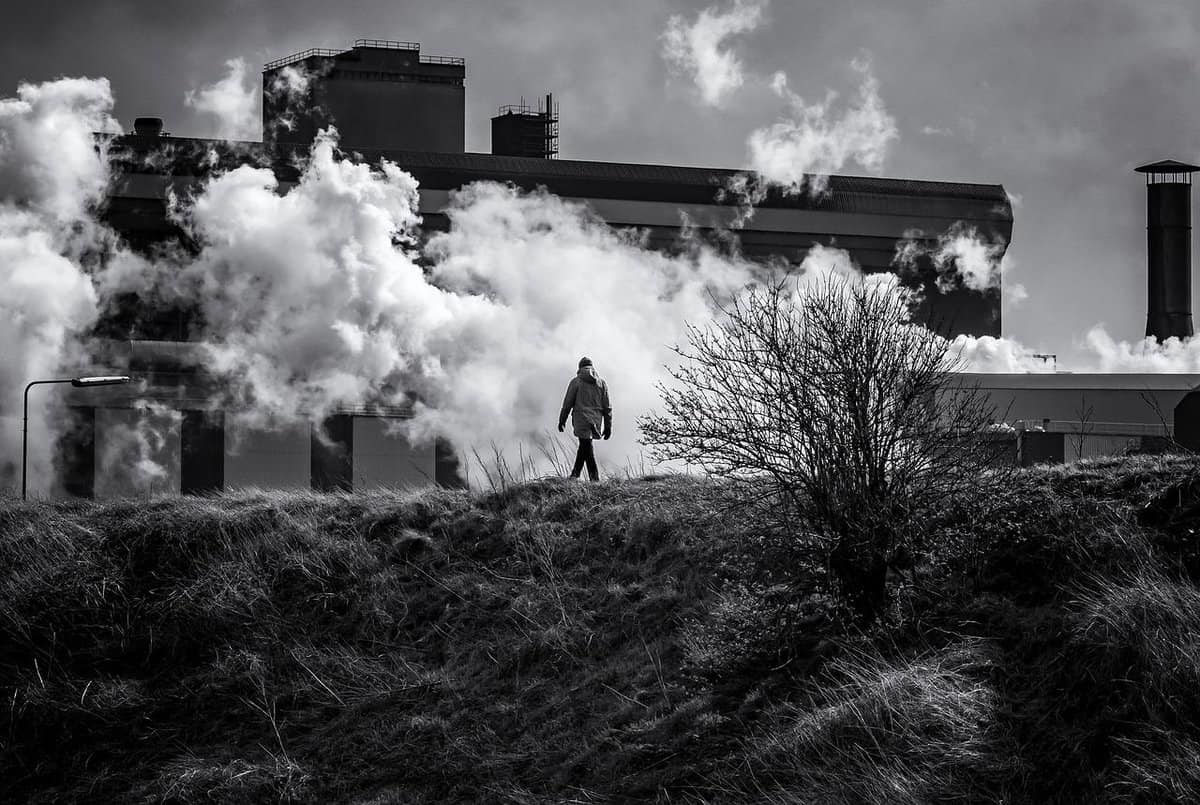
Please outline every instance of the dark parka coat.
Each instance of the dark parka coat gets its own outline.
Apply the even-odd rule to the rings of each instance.
[[[603,431],[611,432],[612,414],[607,386],[604,380],[598,377],[592,365],[587,365],[580,368],[576,376],[569,383],[560,413],[559,420],[560,428],[564,426],[569,412],[571,413],[574,435],[579,438],[594,439],[601,438]]]

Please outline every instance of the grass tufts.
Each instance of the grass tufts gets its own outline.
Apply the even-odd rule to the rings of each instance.
[[[798,546],[751,487],[680,474],[582,483],[560,478],[522,479],[515,465],[483,491],[257,492],[145,502],[0,502],[0,801],[230,803],[637,802],[1192,802],[1200,796],[1200,616],[1194,487],[1200,458],[1139,457],[1022,472],[1002,496],[961,495],[922,527],[911,557],[888,578],[895,606],[879,624],[859,632],[829,597],[818,567],[798,561]]]

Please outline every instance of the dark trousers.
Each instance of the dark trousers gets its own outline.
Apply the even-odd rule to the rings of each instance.
[[[593,446],[593,440],[589,438],[580,438],[574,467],[570,477],[576,478],[580,477],[581,472],[586,463],[589,478],[594,481],[599,479],[598,469],[594,455]]]

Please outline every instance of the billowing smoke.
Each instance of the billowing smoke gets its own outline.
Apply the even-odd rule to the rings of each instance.
[[[897,243],[893,263],[901,271],[914,271],[920,257],[929,257],[937,273],[936,286],[940,292],[946,293],[960,286],[980,293],[995,289],[1002,289],[1005,299],[1011,303],[1018,303],[1028,296],[1023,286],[1008,279],[1012,269],[1012,262],[1006,251],[1007,244],[1002,240],[985,238],[976,227],[958,221],[938,236],[935,246],[926,246],[923,241],[925,233],[919,230],[907,231]]]
[[[599,453],[617,466],[638,464],[633,418],[655,404],[655,385],[686,322],[709,317],[712,300],[736,291],[750,279],[750,265],[698,245],[675,257],[645,249],[636,235],[616,232],[584,208],[544,193],[527,194],[499,184],[477,183],[455,193],[447,210],[453,228],[417,247],[417,185],[411,176],[385,161],[378,169],[338,157],[331,135],[319,139],[297,186],[281,196],[273,172],[244,166],[210,180],[191,206],[186,220],[202,252],[177,271],[155,273],[171,282],[169,292],[198,302],[207,326],[208,368],[225,378],[224,406],[259,425],[302,417],[315,420],[339,405],[415,403],[414,439],[445,435],[463,455],[529,452],[553,434],[562,395],[580,357],[587,354],[612,387],[617,425],[613,441]]]
[[[1043,373],[1055,371],[1055,365],[1047,361],[1045,357],[1033,352],[1011,338],[998,338],[990,336],[973,336],[959,335],[950,342],[950,353],[960,359],[962,371],[986,373]]]
[[[1087,332],[1079,345],[1083,350],[1082,356],[1070,362],[1059,363],[1050,361],[1048,356],[1037,353],[1012,338],[957,336],[952,343],[952,349],[963,357],[965,371],[990,373],[995,372],[1022,373],[1061,370],[1091,373],[1200,373],[1200,338],[1181,339],[1173,337],[1160,342],[1152,337],[1130,342],[1114,339],[1103,326],[1096,325]]]
[[[97,250],[104,233],[93,221],[94,210],[103,198],[108,176],[106,158],[93,132],[120,132],[111,114],[112,98],[107,80],[72,78],[41,84],[20,84],[15,98],[0,99],[0,288],[0,376],[2,428],[0,432],[0,485],[19,485],[21,391],[27,382],[56,377],[72,356],[75,337],[93,324],[97,314],[97,296],[83,261]],[[44,402],[32,407],[30,465],[34,471],[48,466],[52,440]],[[35,476],[30,482],[35,489],[44,482]]]
[[[185,96],[186,105],[213,118],[216,125],[215,137],[227,140],[257,140],[260,135],[257,111],[258,92],[252,81],[248,81],[245,62],[239,57],[226,61],[226,74],[216,82],[187,92]]]
[[[743,85],[744,79],[741,59],[724,45],[729,38],[755,30],[763,19],[767,0],[734,0],[729,7],[722,10],[715,6],[703,9],[690,23],[681,15],[672,15],[662,36],[662,55],[673,73],[689,77],[694,83],[703,102],[711,106],[720,106],[731,93]]]
[[[711,318],[713,298],[727,297],[751,280],[752,265],[735,258],[724,258],[702,244],[674,257],[647,250],[636,236],[615,231],[584,208],[544,193],[526,194],[495,184],[475,184],[456,194],[448,211],[453,229],[432,239],[425,254],[433,261],[433,280],[459,296],[479,293],[488,306],[452,327],[440,361],[445,379],[426,413],[426,422],[460,442],[492,439],[504,445],[554,427],[564,390],[580,357],[587,355],[610,384],[618,424],[613,447],[632,466],[638,465],[633,419],[657,404],[656,384],[667,379],[663,366],[671,360],[670,347],[682,339],[686,324]]]
[[[789,88],[786,74],[778,71],[772,81],[772,89],[790,106],[790,116],[774,124],[754,131],[748,138],[749,167],[767,182],[785,187],[791,192],[821,194],[826,188],[829,174],[841,171],[848,163],[855,163],[871,173],[881,171],[890,144],[899,137],[895,121],[886,110],[879,94],[879,86],[868,60],[862,58],[852,61],[852,68],[862,77],[855,102],[835,113],[838,94],[828,90],[824,100],[810,104]]]
[[[287,65],[274,71],[268,81],[264,75],[264,103],[268,105],[271,130],[262,132],[265,140],[276,139],[286,132],[294,131],[297,123],[297,117],[303,114],[312,114],[321,112],[321,106],[314,102],[312,88],[314,80],[323,76],[332,70],[332,61],[320,59],[318,67],[310,69],[305,62]]]
[[[1147,337],[1139,341],[1129,342],[1115,340],[1100,326],[1092,328],[1085,336],[1085,343],[1090,353],[1095,356],[1095,370],[1102,372],[1178,373],[1200,373],[1200,338],[1181,339],[1172,337],[1160,342],[1153,337]]]
[[[173,470],[179,466],[180,442],[179,430],[181,415],[179,411],[158,402],[139,400],[130,408],[97,409],[95,495],[100,498],[116,496],[166,494],[179,491],[179,477]]]

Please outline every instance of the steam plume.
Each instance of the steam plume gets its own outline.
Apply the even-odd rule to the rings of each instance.
[[[618,422],[615,439],[600,452],[618,465],[639,463],[632,419],[655,402],[654,386],[685,323],[710,315],[710,293],[727,296],[750,279],[750,265],[700,246],[674,257],[646,250],[636,236],[616,232],[585,209],[545,193],[528,194],[497,184],[477,183],[453,195],[448,211],[453,229],[432,238],[423,252],[416,249],[417,186],[412,177],[385,161],[378,169],[337,157],[332,136],[319,139],[296,188],[280,196],[272,172],[244,166],[211,180],[193,203],[188,219],[193,236],[205,247],[177,273],[172,292],[194,299],[204,311],[209,367],[225,378],[228,397],[223,402],[262,424],[299,417],[316,419],[339,404],[416,402],[415,439],[444,434],[464,455],[496,449],[514,456],[553,432],[563,391],[581,354],[588,354],[612,387]]]
[[[1200,338],[1179,339],[1173,336],[1159,343],[1153,336],[1134,342],[1116,341],[1101,326],[1091,328],[1085,337],[1085,344],[1095,357],[1097,371],[1105,372],[1186,373],[1200,373]]]
[[[5,416],[0,437],[0,482],[17,483],[20,430],[21,391],[28,381],[56,377],[73,348],[74,338],[96,320],[97,296],[81,260],[96,246],[102,232],[91,216],[103,197],[107,181],[107,164],[93,132],[119,132],[119,126],[111,116],[112,98],[107,79],[70,78],[41,84],[20,84],[15,98],[0,99],[0,288],[0,390],[0,415]],[[35,473],[49,464],[50,428],[43,404],[32,410],[30,468]],[[41,480],[34,476],[31,486],[38,489]]]
[[[240,57],[226,61],[226,74],[216,82],[187,92],[185,96],[185,104],[214,118],[217,126],[215,137],[228,140],[253,140],[259,138],[260,132],[256,113],[258,100],[256,88],[247,79],[245,63]]]
[[[759,26],[768,0],[735,0],[726,10],[720,10],[715,6],[704,8],[690,24],[682,15],[672,15],[662,36],[663,57],[674,73],[691,77],[704,103],[714,107],[720,106],[731,93],[743,85],[744,79],[741,61],[733,52],[724,47],[726,40],[733,36],[751,31]]]
[[[961,285],[972,291],[983,292],[994,289],[1001,289],[1009,303],[1018,303],[1027,297],[1026,289],[1020,284],[1003,280],[1011,274],[1012,262],[1006,252],[1006,243],[1001,240],[986,239],[975,227],[960,221],[955,223],[938,237],[936,246],[928,248],[919,240],[925,233],[918,230],[907,231],[896,246],[893,264],[903,271],[915,270],[918,259],[925,255],[930,258],[938,274],[936,284],[938,290],[944,294]]]
[[[830,89],[823,101],[809,104],[789,88],[786,73],[775,73],[771,88],[791,106],[791,117],[753,132],[747,140],[750,165],[765,181],[783,186],[796,193],[807,191],[816,195],[824,191],[830,174],[840,171],[847,163],[854,162],[870,172],[881,171],[890,143],[899,136],[894,120],[886,110],[879,95],[879,86],[867,59],[856,59],[851,66],[861,77],[856,103],[836,116],[831,112],[838,96]]]
[[[961,359],[963,371],[985,373],[1043,373],[1054,371],[1052,367],[1020,343],[1010,338],[998,338],[990,336],[973,336],[959,335],[950,342],[950,352]]]

